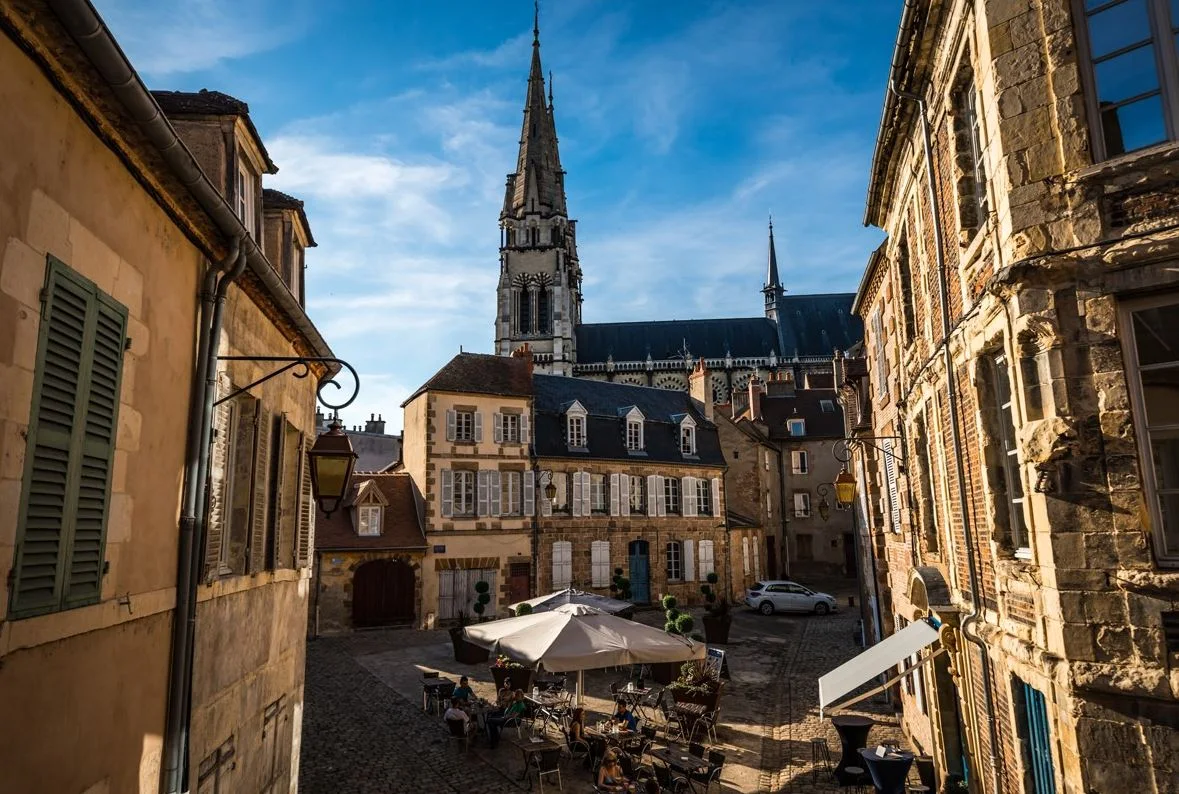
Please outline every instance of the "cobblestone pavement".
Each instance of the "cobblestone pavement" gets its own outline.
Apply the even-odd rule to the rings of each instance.
[[[513,745],[511,732],[494,752],[480,741],[465,751],[449,740],[439,719],[421,712],[420,676],[423,671],[435,670],[451,678],[468,675],[478,696],[495,696],[487,665],[466,666],[454,662],[447,633],[391,629],[316,640],[309,644],[300,780],[301,794],[402,792],[463,792],[467,794],[523,790],[518,780],[523,756]],[[744,609],[735,609],[730,645],[725,646],[732,677],[722,698],[718,748],[727,755],[720,790],[748,794],[834,791],[830,783],[812,782],[810,738],[823,735],[837,758],[839,742],[828,721],[818,720],[817,678],[861,650],[852,641],[857,611],[847,609],[828,617],[774,615],[768,618]],[[621,674],[594,670],[585,674],[586,710],[601,713],[609,710],[608,685]],[[869,741],[900,740],[896,719],[883,706],[872,704],[862,711],[878,720]],[[592,791],[588,774],[578,767],[563,767],[563,790],[575,794]],[[854,585],[843,581],[817,587],[840,596],[841,605]],[[661,614],[653,610],[638,616],[647,623],[661,622]]]

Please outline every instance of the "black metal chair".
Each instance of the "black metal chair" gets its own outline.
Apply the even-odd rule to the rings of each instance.
[[[445,706],[450,700],[456,687],[455,683],[451,682],[445,684],[441,684],[431,688],[428,697],[428,711],[435,714],[440,715],[445,711]]]
[[[713,782],[718,782],[725,762],[725,755],[717,751],[709,751],[707,757],[709,765],[707,771],[693,773],[689,776],[692,783],[702,783],[704,792],[708,792]]]
[[[468,749],[474,725],[472,722],[459,719],[445,719],[451,739],[463,742],[464,749]]]
[[[686,739],[682,720],[676,712],[665,702],[660,707],[664,720],[663,726],[665,738],[671,740],[673,727],[677,736],[681,739]]]
[[[565,749],[570,761],[576,762],[580,761],[588,768],[590,765],[589,761],[591,753],[591,748],[588,742],[582,739],[573,739],[567,729],[562,728],[562,733],[565,740]]]
[[[563,790],[560,768],[561,748],[545,750],[529,755],[529,772],[536,772],[541,793],[544,791],[543,780],[546,776],[556,775],[559,790]]]
[[[661,713],[663,703],[666,697],[666,690],[662,688],[654,689],[638,703],[636,705],[636,709],[640,711],[647,720],[653,720],[656,714]]]
[[[716,729],[719,719],[719,706],[710,712],[706,713],[695,720],[690,731],[689,739],[695,739],[698,733],[703,737],[708,738],[711,744],[717,744]]]
[[[687,778],[677,774],[668,766],[665,764],[658,763],[653,765],[654,778],[662,790],[674,794],[680,794],[683,792],[690,791],[690,783]]]

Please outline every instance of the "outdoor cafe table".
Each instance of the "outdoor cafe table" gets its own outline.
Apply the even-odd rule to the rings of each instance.
[[[585,726],[584,733],[587,737],[600,739],[604,741],[608,744],[612,744],[620,747],[625,747],[637,741],[642,734],[626,729],[619,729],[615,730],[610,727],[602,728],[595,726]]]
[[[685,736],[690,736],[696,722],[707,714],[707,709],[703,704],[693,703],[675,703],[673,709],[680,719],[684,730]]]
[[[833,774],[842,785],[863,783],[861,779],[848,775],[844,771],[848,766],[862,767],[858,749],[865,747],[870,730],[875,723],[871,718],[853,715],[838,715],[830,719],[840,738],[841,744],[841,757]]]
[[[693,754],[686,748],[680,745],[672,744],[665,748],[649,749],[647,755],[662,762],[670,768],[681,773],[689,774],[708,769],[710,763],[705,759]]]
[[[528,781],[528,787],[531,791],[530,761],[533,755],[550,750],[560,750],[561,746],[555,742],[546,738],[532,737],[512,741],[521,750],[523,755],[524,766],[519,779]]]
[[[638,687],[633,682],[629,682],[615,693],[616,697],[624,700],[633,708],[637,707],[641,700],[651,693],[651,687]]]
[[[905,794],[906,778],[915,757],[912,753],[904,751],[889,752],[882,756],[877,756],[875,748],[864,748],[859,750],[859,755],[872,778],[877,794]]]
[[[425,711],[428,707],[428,699],[430,694],[449,685],[453,688],[455,685],[451,679],[443,677],[423,677],[421,681],[423,689],[423,700],[422,707]]]
[[[535,725],[537,717],[541,718],[542,731],[549,722],[559,725],[558,710],[567,705],[567,699],[559,693],[553,693],[540,692],[535,694],[529,693],[524,696],[533,714],[533,724]]]

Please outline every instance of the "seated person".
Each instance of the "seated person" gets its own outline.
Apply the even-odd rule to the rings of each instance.
[[[443,714],[444,720],[457,720],[462,721],[465,731],[469,733],[472,729],[472,724],[468,715],[460,706],[461,704],[459,698],[452,698],[448,709]]]
[[[630,711],[626,702],[620,699],[617,703],[617,709],[611,720],[621,729],[636,731],[638,724],[638,719],[636,715]]]
[[[476,699],[472,689],[469,685],[468,677],[462,676],[458,687],[456,687],[452,694],[452,698],[469,703]]]
[[[496,705],[502,708],[510,704],[513,696],[513,692],[510,679],[505,679],[503,687],[497,691]]]
[[[597,785],[600,790],[615,792],[624,792],[630,790],[630,782],[625,776],[619,760],[618,753],[614,748],[609,748],[604,756],[598,774]]]
[[[586,739],[584,732],[584,708],[578,707],[572,710],[568,731],[569,741],[585,741]]]
[[[500,731],[508,721],[521,719],[527,713],[527,707],[522,690],[515,690],[511,696],[511,700],[506,707],[487,716],[485,720],[489,739],[489,748],[494,749],[498,744]]]

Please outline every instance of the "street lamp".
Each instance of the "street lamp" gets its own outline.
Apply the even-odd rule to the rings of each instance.
[[[855,477],[845,466],[836,478],[834,482],[837,503],[840,508],[847,509],[851,507],[855,499],[857,483]]]
[[[830,514],[830,505],[827,498],[829,489],[827,484],[821,484],[817,486],[816,491],[821,498],[817,508],[818,515],[824,522],[828,521]]]
[[[337,415],[333,420],[327,432],[321,434],[308,454],[312,487],[320,508],[328,518],[337,509],[348,490],[354,465],[358,456],[354,451]]]
[[[538,472],[538,479],[544,483],[543,488],[543,495],[551,504],[555,501],[557,494],[557,488],[553,482],[553,472],[549,470],[543,470]]]

